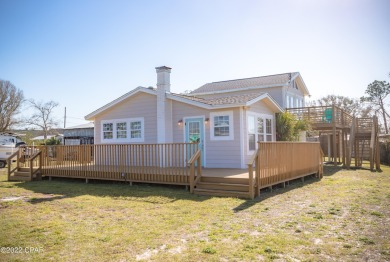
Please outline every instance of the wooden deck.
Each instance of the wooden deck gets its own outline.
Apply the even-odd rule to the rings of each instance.
[[[30,181],[44,177],[60,177],[85,179],[87,183],[90,179],[119,181],[181,185],[189,186],[190,192],[205,195],[227,196],[247,198],[253,198],[260,193],[260,189],[312,174],[316,174],[321,178],[322,170],[322,162],[321,151],[319,143],[259,142],[259,148],[247,164],[248,169],[202,168],[201,153],[196,144],[189,143],[169,144],[84,145],[80,146],[48,146],[24,150],[22,149],[10,156],[8,160],[8,180],[19,180]],[[11,169],[11,162],[15,158],[17,167]]]

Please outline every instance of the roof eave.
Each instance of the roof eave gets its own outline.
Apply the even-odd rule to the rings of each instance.
[[[251,100],[246,103],[246,106],[249,106],[261,100],[265,99],[269,100],[272,106],[273,106],[276,112],[277,110],[279,114],[280,113],[284,112],[284,110],[271,96],[267,93],[264,94]]]
[[[209,92],[191,93],[192,96],[192,94],[197,96],[200,95],[218,94],[223,93],[228,93],[233,92],[250,90],[262,88],[268,88],[279,87],[288,86],[288,83],[283,83],[285,84],[281,84],[265,85],[257,86],[242,88],[232,89],[224,90]]]
[[[293,80],[297,78],[299,79],[301,85],[300,86],[302,87],[302,91],[305,97],[306,96],[310,96],[310,93],[300,73],[299,72],[291,79]]]

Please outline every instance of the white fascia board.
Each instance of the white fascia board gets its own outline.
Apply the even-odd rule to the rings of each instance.
[[[300,86],[303,92],[304,96],[310,96],[310,94],[306,85],[304,82],[302,77],[299,72],[290,80],[295,80],[297,77],[301,83],[299,86]]]
[[[273,106],[275,106],[276,110],[280,112],[284,112],[284,110],[268,93],[266,93],[262,95],[251,100],[246,103],[246,106],[249,106],[261,100],[266,99],[270,101]]]
[[[252,89],[266,88],[279,87],[288,86],[288,83],[284,83],[286,84],[279,84],[267,85],[257,86],[242,88],[233,89],[217,91],[210,92],[194,93],[192,94],[197,95],[203,95],[214,94],[227,93],[241,91],[254,90]]]
[[[152,90],[140,86],[136,88],[118,98],[100,108],[85,116],[85,120],[92,121],[93,121],[95,116],[112,107],[113,106],[114,106],[128,98],[140,92],[148,93],[151,94],[156,95],[156,91]]]
[[[171,94],[167,94],[167,98],[169,98],[169,99],[184,103],[199,107],[207,109],[211,109],[214,107],[200,102],[198,102],[193,100],[180,97]]]

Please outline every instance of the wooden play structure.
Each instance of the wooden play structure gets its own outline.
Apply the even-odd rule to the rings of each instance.
[[[318,130],[321,137],[326,136],[327,144],[323,150],[335,166],[340,162],[347,168],[351,167],[352,157],[354,160],[354,167],[361,168],[364,160],[370,161],[370,168],[373,172],[375,166],[375,170],[380,170],[380,153],[378,135],[378,120],[376,116],[369,118],[361,118],[353,117],[337,106],[315,106],[317,107],[289,108],[286,110],[300,119],[305,119],[310,123],[313,130]]]

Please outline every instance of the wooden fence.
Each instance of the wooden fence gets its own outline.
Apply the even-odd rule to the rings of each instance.
[[[323,159],[320,145],[319,143],[303,142],[259,142],[259,148],[257,165],[258,171],[256,172],[258,189],[267,187],[312,174],[317,174],[320,178],[322,175]]]
[[[136,182],[150,182],[176,184],[190,184],[189,178],[190,170],[188,166],[188,162],[198,149],[198,144],[192,143],[171,143],[169,144],[124,144],[64,146],[66,145],[30,147],[26,147],[20,151],[27,160],[38,151],[42,152],[39,160],[42,164],[42,175],[46,176],[67,177],[73,177],[90,179],[121,180]],[[39,166],[38,163],[31,161],[24,161],[22,167]]]

